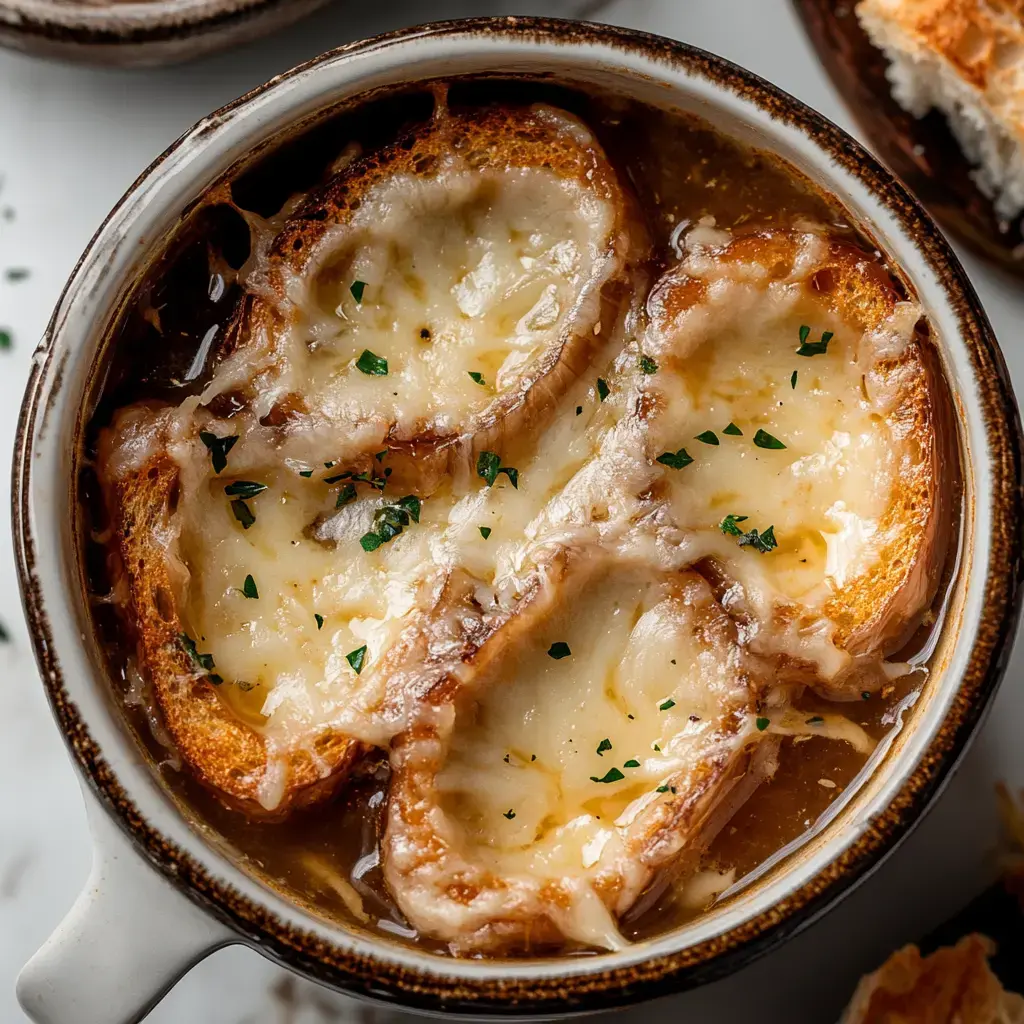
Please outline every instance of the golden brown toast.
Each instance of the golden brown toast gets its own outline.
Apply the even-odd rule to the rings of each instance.
[[[424,500],[441,487],[447,502],[452,471],[471,476],[481,450],[503,451],[509,437],[521,450],[529,435],[542,429],[560,397],[589,366],[596,353],[616,344],[616,332],[633,297],[632,279],[646,244],[628,198],[590,133],[570,115],[546,108],[497,108],[439,116],[382,152],[349,163],[291,214],[266,254],[254,258],[249,291],[240,303],[207,391],[176,409],[137,407],[123,410],[102,436],[99,469],[115,529],[116,554],[131,602],[125,614],[137,631],[140,662],[171,737],[194,774],[229,803],[253,815],[279,817],[330,796],[366,747],[328,726],[311,728],[308,738],[269,759],[263,705],[269,690],[249,660],[237,657],[230,672],[203,630],[211,607],[243,606],[222,639],[227,643],[248,628],[274,630],[273,617],[259,618],[264,604],[298,582],[267,589],[267,577],[283,569],[250,541],[264,531],[273,498],[310,507],[296,558],[313,559],[340,546],[320,525],[363,505],[365,493],[413,491]],[[302,331],[324,311],[319,299],[363,248],[373,250],[375,218],[347,237],[345,229],[382,188],[426,195],[429,224],[445,223],[444,197],[431,184],[439,175],[454,175],[483,231],[500,232],[478,209],[500,206],[501,173],[518,182],[530,176],[555,214],[573,227],[578,199],[586,198],[593,222],[578,221],[580,238],[595,245],[578,247],[573,292],[558,291],[559,314],[540,325],[533,357],[500,380],[489,367],[483,386],[463,372],[454,386],[461,419],[364,417],[359,403],[334,415],[336,364],[318,395],[302,388],[312,349]],[[247,504],[260,516],[253,531],[230,518],[223,486],[273,478],[269,491]],[[344,281],[340,285],[348,321],[386,300],[383,283]],[[371,410],[389,397],[401,361],[390,355],[388,377],[352,371],[356,388],[384,384],[369,396]],[[288,639],[307,647],[324,639],[338,617],[315,615],[310,607],[306,626]],[[222,473],[214,467],[202,437],[235,438]],[[318,514],[308,489],[327,486],[340,512]],[[222,580],[211,567],[232,544],[238,575]],[[521,283],[528,312],[538,289],[556,287],[545,273]],[[420,601],[438,567],[426,564],[409,600]],[[239,589],[247,570],[260,592],[259,603],[242,601]],[[349,487],[362,498],[342,508]],[[379,556],[386,560],[399,545],[391,543]],[[372,345],[383,355],[387,334]],[[419,348],[402,355],[415,364]],[[349,248],[338,256],[339,236]]]
[[[663,473],[680,525],[702,529],[708,557],[724,591],[738,582],[746,597],[734,590],[730,610],[756,624],[761,639],[794,663],[817,661],[815,686],[833,697],[856,697],[885,678],[864,679],[856,668],[899,651],[931,604],[941,580],[952,521],[952,422],[935,348],[919,326],[920,310],[904,302],[880,259],[844,242],[797,231],[712,238],[710,246],[699,242],[654,288],[649,302],[650,324],[644,346],[661,365],[645,386],[652,403],[652,453],[684,442],[697,464]],[[828,644],[846,656],[841,665],[828,666],[817,623],[828,622]],[[771,527],[778,546],[766,553],[744,533]],[[693,438],[708,427],[717,432],[718,446],[710,447]],[[769,438],[758,448],[758,431]]]

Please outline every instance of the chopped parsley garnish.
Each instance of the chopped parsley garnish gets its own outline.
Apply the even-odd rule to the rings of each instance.
[[[471,379],[478,385],[486,386],[486,383],[482,373],[475,371],[467,371]]]
[[[340,508],[350,503],[356,499],[356,489],[354,483],[349,482],[339,492],[337,498],[335,508]]]
[[[624,763],[623,768],[636,768],[640,767],[640,762],[635,759],[630,759]]]
[[[318,613],[314,613],[314,618],[317,624],[318,632],[322,629],[325,620],[323,616]]]
[[[387,455],[390,449],[385,449],[376,453],[375,453],[374,457],[377,462],[382,462]]]
[[[246,481],[236,481],[224,488],[225,492],[228,496],[237,497],[245,499],[252,499],[267,489],[267,485],[253,481]]]
[[[300,476],[306,478],[311,478],[313,474],[313,470],[303,470],[298,472]]]
[[[669,791],[669,785],[662,785],[658,787],[654,790],[658,793],[664,793]]]
[[[824,723],[824,717],[815,715],[806,720],[806,724],[811,725],[819,725]]]
[[[743,532],[740,529],[737,524],[746,521],[749,517],[730,514],[723,518],[719,525],[720,530],[725,534],[733,536],[742,536]]]
[[[354,650],[346,655],[346,659],[357,675],[361,674],[364,665],[367,649],[367,645],[363,646]]]
[[[245,579],[242,590],[243,595],[249,599],[258,599],[259,595],[257,586],[252,575],[248,574]]]
[[[868,700],[871,696],[870,692],[866,691],[862,691],[861,696],[863,700]]]
[[[582,406],[577,406],[576,409],[576,416],[578,416],[582,414],[583,408]]]
[[[646,355],[641,355],[639,362],[639,366],[642,372],[647,375],[652,375],[658,372],[658,364],[654,359]]]
[[[219,474],[227,465],[227,455],[238,440],[238,435],[219,437],[211,432],[201,431],[199,435],[200,439],[210,452],[212,464],[215,474]],[[5,347],[1,342],[0,347]]]
[[[778,450],[785,449],[787,446],[775,437],[762,429],[758,429],[753,440],[755,446],[764,449]]]
[[[747,533],[740,535],[739,546],[744,547],[752,547],[762,554],[770,552],[778,546],[774,533],[774,527],[770,526],[764,532],[759,534],[757,530],[753,529]]]
[[[255,516],[244,500],[240,499],[235,499],[230,502],[232,511],[236,519],[240,522],[244,529],[248,529],[257,521]]]
[[[355,364],[358,369],[365,374],[376,376],[384,376],[388,374],[388,363],[385,357],[379,356],[367,349],[361,354]]]
[[[670,468],[678,470],[692,463],[694,460],[688,453],[684,447],[674,453],[669,451],[663,453],[656,458],[656,462],[660,463]]]
[[[570,656],[571,652],[569,645],[565,642],[559,641],[552,644],[547,652],[549,657],[555,660],[560,660]]]
[[[610,393],[609,385],[601,378],[598,378],[596,386],[600,402],[604,402]]]
[[[709,445],[719,446],[720,442],[716,434],[712,430],[707,430],[695,436],[695,439]]]
[[[833,332],[827,331],[823,332],[820,341],[816,342],[807,342],[810,332],[810,327],[806,325],[802,325],[799,330],[799,336],[800,344],[796,351],[797,355],[809,357],[815,355],[827,353],[828,345],[834,335]]]
[[[356,279],[350,286],[350,292],[357,304],[361,304],[366,286],[365,282]]]
[[[763,717],[757,717],[755,723],[756,727],[759,731],[763,731],[769,726],[770,722],[769,718]]]
[[[360,538],[360,543],[364,551],[371,552],[400,534],[411,522],[419,522],[421,510],[421,500],[414,495],[406,495],[396,502],[382,505],[374,515],[373,529]]]
[[[484,479],[488,487],[492,487],[499,474],[503,473],[507,475],[510,482],[514,488],[518,490],[518,470],[514,468],[501,466],[500,456],[496,453],[489,451],[481,451],[478,457],[477,466],[477,475]]]
[[[504,763],[509,764],[510,762],[510,754],[506,753],[503,758]]]
[[[481,535],[484,540],[488,539],[492,532],[492,530],[490,527],[482,526],[478,528]]]
[[[661,752],[661,748],[660,747],[657,743],[652,743],[652,747],[655,752]]]
[[[794,370],[790,378],[791,388],[795,390],[798,378],[798,371]]]
[[[612,749],[612,745],[609,739],[607,738],[601,740],[595,752],[602,757],[604,752]]]
[[[669,698],[659,705],[658,708],[659,711],[664,711],[669,710],[677,704],[673,699]]]
[[[177,638],[195,666],[205,673],[208,680],[215,685],[220,685],[224,678],[212,671],[215,667],[214,659],[211,654],[198,652],[195,641],[185,633],[181,633]]]
[[[613,767],[602,777],[591,776],[589,780],[599,783],[612,783],[620,781],[625,778],[624,774],[617,768]]]
[[[509,820],[513,820],[516,816],[514,809],[510,809],[506,812],[502,816]]]
[[[5,351],[11,350],[13,347],[13,341],[11,333],[7,330],[0,329],[0,350]]]
[[[732,436],[742,436],[742,430],[731,421],[725,429],[724,427],[721,433]]]

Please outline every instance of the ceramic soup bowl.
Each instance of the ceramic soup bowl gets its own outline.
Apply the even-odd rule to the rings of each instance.
[[[843,132],[802,104],[740,68],[684,44],[614,28],[539,20],[503,19],[449,23],[407,30],[343,47],[292,71],[203,120],[156,161],[111,213],[75,269],[37,353],[23,406],[14,467],[14,532],[24,601],[44,684],[85,790],[95,842],[94,872],[74,909],[19,978],[19,998],[35,1019],[56,1024],[106,1024],[134,1020],[199,959],[226,944],[244,943],[293,971],[339,990],[422,1011],[550,1017],[623,1005],[718,979],[811,923],[878,865],[918,819],[964,751],[998,684],[1015,630],[1021,581],[1020,425],[1003,361],[975,294],[941,233],[905,188]],[[903,728],[894,731],[869,763],[862,783],[837,800],[780,864],[696,920],[620,951],[586,957],[512,961],[445,958],[328,923],[247,873],[190,824],[141,752],[119,709],[90,626],[75,535],[73,463],[87,388],[107,332],[127,293],[193,202],[232,167],[300,123],[312,123],[346,99],[398,83],[492,73],[551,76],[698,114],[732,137],[778,154],[842,203],[915,292],[931,324],[954,401],[965,484],[959,561],[929,678]]]

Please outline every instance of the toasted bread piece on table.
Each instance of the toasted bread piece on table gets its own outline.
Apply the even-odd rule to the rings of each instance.
[[[363,669],[382,660],[411,617],[432,606],[450,570],[449,515],[465,494],[480,488],[479,453],[499,460],[506,446],[525,453],[552,417],[556,403],[595,359],[617,346],[646,239],[601,149],[580,121],[552,108],[496,108],[464,114],[439,113],[432,123],[378,154],[348,164],[289,218],[267,253],[255,253],[244,297],[207,390],[176,408],[134,407],[120,412],[101,440],[100,472],[115,526],[116,554],[126,579],[130,619],[138,626],[140,662],[174,741],[197,776],[232,804],[253,814],[280,816],[332,793],[363,748],[389,738],[365,707],[355,716],[349,703],[365,691]]]
[[[657,461],[673,518],[685,532],[690,562],[704,564],[718,581],[725,605],[745,623],[745,638],[756,651],[781,657],[783,665],[811,669],[807,680],[830,697],[855,699],[887,678],[881,660],[900,649],[930,606],[940,582],[951,525],[951,422],[936,351],[921,329],[921,309],[901,299],[879,258],[814,230],[732,236],[705,224],[688,235],[684,258],[653,288],[643,348],[657,371],[641,375],[650,458]]]
[[[975,1024],[1022,1024],[1024,1020],[1024,996],[1005,991],[987,963],[994,949],[992,942],[983,935],[974,934],[963,937],[954,947],[943,947],[925,958],[913,944],[898,950],[877,971],[863,977],[839,1024],[937,1024],[954,1021]]]
[[[993,199],[996,213],[1009,221],[1024,209],[1024,7],[1016,0],[860,0],[855,12],[873,43],[883,51],[890,62],[888,74],[896,101],[919,118],[935,107],[944,113],[956,138],[969,160],[979,166],[974,179],[981,190]]]
[[[738,645],[735,625],[717,604],[706,581],[692,572],[666,573],[658,566],[576,549],[539,570],[535,587],[508,613],[456,644],[450,630],[488,619],[474,611],[480,591],[466,585],[462,613],[443,616],[438,650],[459,652],[448,667],[407,688],[419,695],[419,708],[392,747],[392,784],[382,848],[385,880],[403,912],[420,932],[446,942],[455,954],[536,952],[570,943],[585,947],[618,948],[625,942],[616,924],[656,879],[687,875],[725,820],[774,769],[778,741],[757,718],[772,698],[757,662]]]

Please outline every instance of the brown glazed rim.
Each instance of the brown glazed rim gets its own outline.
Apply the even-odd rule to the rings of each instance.
[[[940,232],[909,191],[860,146],[826,118],[751,73],[694,47],[636,31],[584,23],[534,18],[489,18],[446,22],[398,31],[337,49],[282,76],[286,80],[338,54],[365,52],[408,40],[470,34],[560,44],[593,44],[636,55],[709,80],[758,106],[776,120],[801,130],[885,204],[940,280],[969,351],[992,460],[993,517],[983,613],[961,684],[947,715],[914,772],[860,838],[816,876],[757,917],[699,944],[638,963],[574,975],[572,960],[560,976],[452,977],[392,961],[342,950],[317,935],[297,929],[211,875],[195,859],[162,836],[142,815],[105,761],[63,685],[45,605],[35,577],[35,543],[30,531],[31,447],[45,372],[52,357],[56,315],[51,321],[29,381],[18,427],[13,478],[13,523],[22,596],[44,684],[68,746],[99,799],[144,856],[185,895],[274,960],[328,986],[421,1010],[459,1013],[554,1016],[606,1009],[678,991],[720,978],[775,947],[816,919],[891,852],[932,800],[977,727],[1006,667],[1022,595],[1021,425],[1006,368],[985,315],[965,273]],[[265,85],[218,112],[218,118],[271,86]],[[151,166],[147,175],[181,144],[181,139]]]
[[[221,0],[211,0],[219,9],[212,12],[199,8],[184,15],[171,13],[164,8],[154,11],[154,17],[132,24],[119,17],[116,3],[111,5],[108,24],[93,25],[83,20],[77,23],[71,21],[52,19],[43,11],[36,15],[6,8],[5,0],[0,0],[0,29],[26,39],[35,39],[41,42],[89,47],[131,47],[146,43],[173,42],[180,43],[190,38],[229,28],[274,10],[286,8],[298,0],[234,0],[226,3]]]

